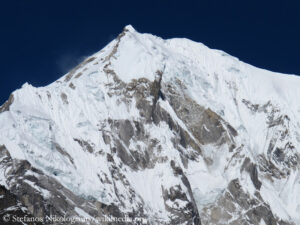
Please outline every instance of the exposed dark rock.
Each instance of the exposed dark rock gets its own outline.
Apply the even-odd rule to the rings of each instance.
[[[14,96],[12,93],[9,97],[9,99],[1,106],[0,107],[0,113],[7,111],[9,111],[11,105],[14,101]]]
[[[95,60],[97,58],[93,57],[89,57],[91,58],[88,58],[81,63],[70,71],[65,77],[64,81],[67,82],[71,80],[74,75],[78,70],[82,68],[89,63]],[[79,78],[80,77],[82,73],[78,73],[76,76],[76,78]]]
[[[195,138],[202,144],[217,143],[221,145],[225,143],[232,145],[234,136],[237,136],[237,131],[233,127],[228,124],[217,114],[210,109],[206,109],[198,104],[193,100],[184,94],[184,88],[182,83],[178,80],[178,90],[174,87],[169,85],[165,85],[163,89],[165,94],[166,98],[174,110],[176,114],[184,123],[189,129]]]
[[[168,190],[164,190],[163,194],[166,209],[171,212],[175,215],[172,219],[172,224],[180,224],[184,223],[192,225],[201,225],[201,222],[198,211],[193,194],[190,184],[187,178],[180,167],[176,165],[175,161],[171,160],[170,165],[173,171],[175,177],[180,177],[183,184],[188,191],[189,192],[185,193],[180,185],[173,186]],[[176,201],[177,199],[182,202],[186,202],[185,206],[180,206]],[[170,205],[169,200],[173,203]]]
[[[120,212],[119,207],[113,204],[111,205],[106,205],[93,199],[86,197],[78,196],[63,186],[57,181],[51,177],[44,174],[43,172],[32,167],[29,162],[22,160],[12,160],[5,146],[1,146],[0,151],[0,156],[3,160],[1,165],[7,167],[7,180],[10,191],[7,191],[4,187],[0,186],[0,196],[4,193],[3,197],[5,201],[0,200],[0,216],[8,214],[16,216],[25,216],[39,218],[45,218],[48,216],[54,215],[58,217],[68,217],[77,216],[74,210],[75,207],[79,207],[88,214],[93,217],[105,218],[104,216],[124,217],[125,215]],[[129,184],[117,167],[113,166],[111,170],[116,181],[121,180],[123,184],[128,186]],[[45,219],[43,223],[25,223],[26,225],[43,224],[50,224],[54,225],[69,224],[69,222],[63,223],[47,223]],[[119,224],[124,225],[127,223],[119,222],[111,222],[110,225],[115,225]],[[136,216],[145,217],[142,212],[132,215]],[[85,225],[86,223],[75,222],[74,225]],[[37,175],[27,175],[28,172]],[[21,224],[19,223],[4,223],[7,224]],[[9,208],[13,205],[17,205],[13,208]],[[91,225],[98,224],[91,222]],[[5,211],[5,209],[9,209],[10,211]],[[108,155],[108,159],[112,156]],[[107,223],[102,224],[106,225]]]
[[[278,168],[276,166],[272,161],[268,160],[262,155],[260,155],[259,160],[259,167],[260,171],[264,172],[265,175],[269,175],[269,176],[272,180],[272,177],[275,178],[279,179],[284,178],[287,176],[286,171],[282,171]]]
[[[74,141],[75,141],[82,147],[84,151],[88,151],[89,153],[93,153],[94,151],[94,147],[87,141],[80,139],[76,139],[75,137]]]
[[[152,111],[151,116],[152,114],[152,118],[156,124],[157,122],[156,120],[155,122],[154,112],[156,108],[156,105],[160,95],[161,91],[161,84],[163,73],[163,72],[159,70],[156,72],[157,76],[153,83],[152,82],[151,90],[150,94],[153,96]]]
[[[64,104],[69,104],[67,95],[65,93],[61,93],[61,98]]]
[[[15,225],[41,225],[43,224],[41,219],[34,217],[33,215],[29,213],[25,206],[18,200],[17,196],[13,194],[4,187],[4,186],[0,185],[0,199],[1,197],[0,206],[0,224]],[[19,221],[18,223],[18,218],[22,218],[24,222]]]
[[[246,157],[242,166],[241,170],[243,170],[245,169],[249,174],[254,186],[255,186],[256,189],[260,190],[262,184],[260,180],[259,182],[258,175],[257,166],[253,163],[252,163],[248,157],[247,158]]]
[[[55,143],[51,143],[53,144],[55,149],[61,154],[64,156],[66,156],[73,165],[74,163],[74,159],[61,147],[58,143],[54,142]]]
[[[73,89],[74,91],[76,88],[76,86],[71,82],[69,85],[69,87]]]
[[[252,197],[247,193],[245,193],[240,184],[238,178],[230,182],[227,188],[223,193],[216,203],[204,209],[200,216],[204,224],[211,225],[217,224],[222,225],[228,224],[233,225],[243,224],[252,225],[260,225],[262,220],[264,221],[266,225],[282,225],[295,224],[288,221],[283,221],[275,216],[273,214],[271,210],[269,205],[263,202],[259,192],[255,193],[256,197]],[[245,218],[244,212],[247,214]]]

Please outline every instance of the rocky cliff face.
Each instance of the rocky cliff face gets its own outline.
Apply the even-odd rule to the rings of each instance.
[[[102,50],[87,59],[59,80],[45,87],[36,88],[27,84],[13,93],[9,99],[0,109],[0,172],[1,216],[25,215],[43,218],[48,216],[89,218],[86,222],[76,220],[75,224],[130,224],[124,221],[100,221],[95,219],[110,216],[117,218],[144,218],[133,223],[177,225],[222,224],[247,224],[251,225],[300,224],[299,128],[300,124],[300,109],[298,103],[300,77],[273,73],[250,66],[223,52],[210,49],[201,44],[184,39],[163,40],[150,34],[140,34],[128,25],[120,35]],[[68,222],[43,220],[43,224],[63,224]]]

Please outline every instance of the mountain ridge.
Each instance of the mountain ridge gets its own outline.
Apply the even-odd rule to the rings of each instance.
[[[297,105],[300,81],[299,77],[279,74],[256,68],[218,50],[211,50],[202,44],[183,39],[164,39],[148,34],[140,34],[130,25],[125,27],[122,33],[99,52],[95,53],[54,83],[38,89],[27,84],[13,93],[8,101],[0,109],[1,141],[0,184],[17,196],[33,215],[45,216],[54,212],[60,215],[86,215],[82,211],[92,217],[108,215],[121,216],[129,214],[135,217],[145,217],[150,224],[300,224],[299,212],[300,206],[299,179],[299,134],[300,110]],[[40,202],[29,202],[27,192],[33,193]],[[20,171],[18,167],[25,168],[25,174]],[[62,186],[58,191],[55,185]],[[54,195],[60,196],[60,201]]]

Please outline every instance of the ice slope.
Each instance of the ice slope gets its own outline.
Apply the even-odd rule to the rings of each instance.
[[[109,180],[114,180],[104,154],[111,153],[111,149],[99,132],[113,132],[106,124],[108,120],[139,120],[140,114],[133,101],[129,103],[122,101],[121,96],[111,94],[111,86],[115,77],[107,75],[109,70],[113,71],[122,82],[127,83],[143,78],[153,82],[157,79],[157,71],[162,71],[162,88],[166,88],[168,84],[177,85],[178,79],[184,88],[184,93],[200,105],[215,112],[238,131],[238,136],[236,140],[237,146],[243,144],[245,148],[245,155],[255,162],[259,162],[259,156],[263,155],[267,157],[270,138],[277,134],[278,130],[270,128],[268,118],[270,111],[269,107],[276,109],[275,116],[286,115],[289,119],[288,128],[290,136],[284,141],[277,139],[275,146],[281,147],[290,142],[296,147],[289,154],[299,154],[299,143],[300,107],[298,103],[300,95],[300,80],[299,76],[276,73],[254,67],[241,61],[221,51],[211,49],[202,44],[186,39],[177,38],[165,40],[150,34],[140,34],[130,24],[121,35],[72,71],[48,86],[38,88],[25,84],[13,93],[14,99],[8,110],[0,114],[0,145],[6,146],[13,158],[29,160],[30,164],[58,180],[63,185],[84,198],[94,198],[106,204],[110,204],[119,200],[112,185],[101,181],[107,174]],[[209,166],[201,159],[190,162],[188,168],[182,165],[178,151],[174,149],[171,140],[174,135],[163,122],[159,126],[147,125],[146,129],[150,136],[159,140],[164,150],[160,155],[179,162],[190,182],[199,212],[204,207],[214,202],[222,193],[232,179],[239,178],[245,190],[254,195],[254,187],[249,177],[240,172],[240,164],[232,165],[230,159],[232,155],[226,146],[221,146],[219,150],[212,144],[202,146],[204,155],[213,159],[213,164]],[[139,201],[143,201],[149,214],[167,221],[168,214],[162,197],[161,186],[170,187],[177,184],[178,180],[174,178],[168,164],[157,164],[152,168],[136,170],[123,166],[124,173],[131,186],[143,200],[136,200],[134,207],[128,200],[123,207],[123,211],[137,206]],[[291,220],[300,225],[300,180],[299,169],[290,169],[289,176],[271,181],[263,176],[259,177],[262,183],[261,192],[262,197],[270,206],[275,215],[285,220]],[[160,99],[158,103],[180,124],[188,130],[167,102]],[[116,184],[118,191],[129,195],[128,190],[121,184]],[[143,143],[133,143],[131,147],[146,148]],[[3,174],[0,179],[0,184],[8,186]],[[254,108],[266,106],[261,110],[251,110],[250,104]],[[118,158],[114,158],[117,164],[122,162]],[[154,187],[153,182],[159,183]],[[85,145],[85,151],[81,150]]]

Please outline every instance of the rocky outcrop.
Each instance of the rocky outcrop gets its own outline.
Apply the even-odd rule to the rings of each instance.
[[[294,223],[283,221],[279,218],[273,215],[269,205],[265,203],[259,193],[260,192],[255,192],[255,196],[251,197],[250,195],[245,192],[240,184],[239,180],[235,179],[230,182],[227,188],[223,193],[216,203],[209,207],[205,208],[202,212],[201,217],[204,225],[205,224],[211,225],[216,224],[224,224],[236,225],[240,224],[251,225],[259,225],[263,223],[267,225],[274,225],[279,224],[281,225],[294,224]]]
[[[46,218],[53,216],[64,218],[79,217],[83,219],[81,215],[76,212],[75,208],[81,209],[86,213],[96,218],[105,218],[105,216],[123,217],[124,216],[116,206],[112,205],[106,205],[88,197],[84,196],[78,196],[63,186],[55,179],[30,165],[29,161],[17,160],[12,159],[5,146],[2,146],[0,150],[1,166],[5,168],[6,173],[5,174],[7,185],[9,187],[9,191],[4,187],[0,187],[0,190],[3,196],[3,202],[1,199],[1,213],[3,216],[9,214],[11,220],[13,215],[19,217],[27,216],[39,221],[43,221],[40,223],[25,223],[29,225],[36,224],[69,224],[70,221],[54,222]],[[80,222],[80,220],[74,220],[72,224],[86,224],[86,222]],[[87,224],[98,224],[98,221],[91,221]],[[108,223],[111,224],[123,224],[121,223]]]
[[[164,90],[164,94],[178,117],[182,120],[192,133],[195,138],[202,144],[216,143],[219,145],[226,143],[230,145],[234,146],[234,137],[237,136],[237,131],[220,117],[219,115],[208,108],[206,108],[198,104],[188,96],[184,93],[186,88],[179,79],[176,82],[177,85],[165,84]]]
[[[0,206],[0,223],[2,224],[17,225],[42,225],[43,221],[39,218],[35,218],[27,209],[25,205],[24,205],[19,201],[17,196],[13,194],[3,186],[0,186],[0,199],[1,197]],[[23,219],[22,221],[20,220]]]
[[[12,93],[9,97],[9,99],[1,106],[0,107],[0,113],[7,111],[9,111],[11,103],[12,104],[14,100],[14,96]]]

